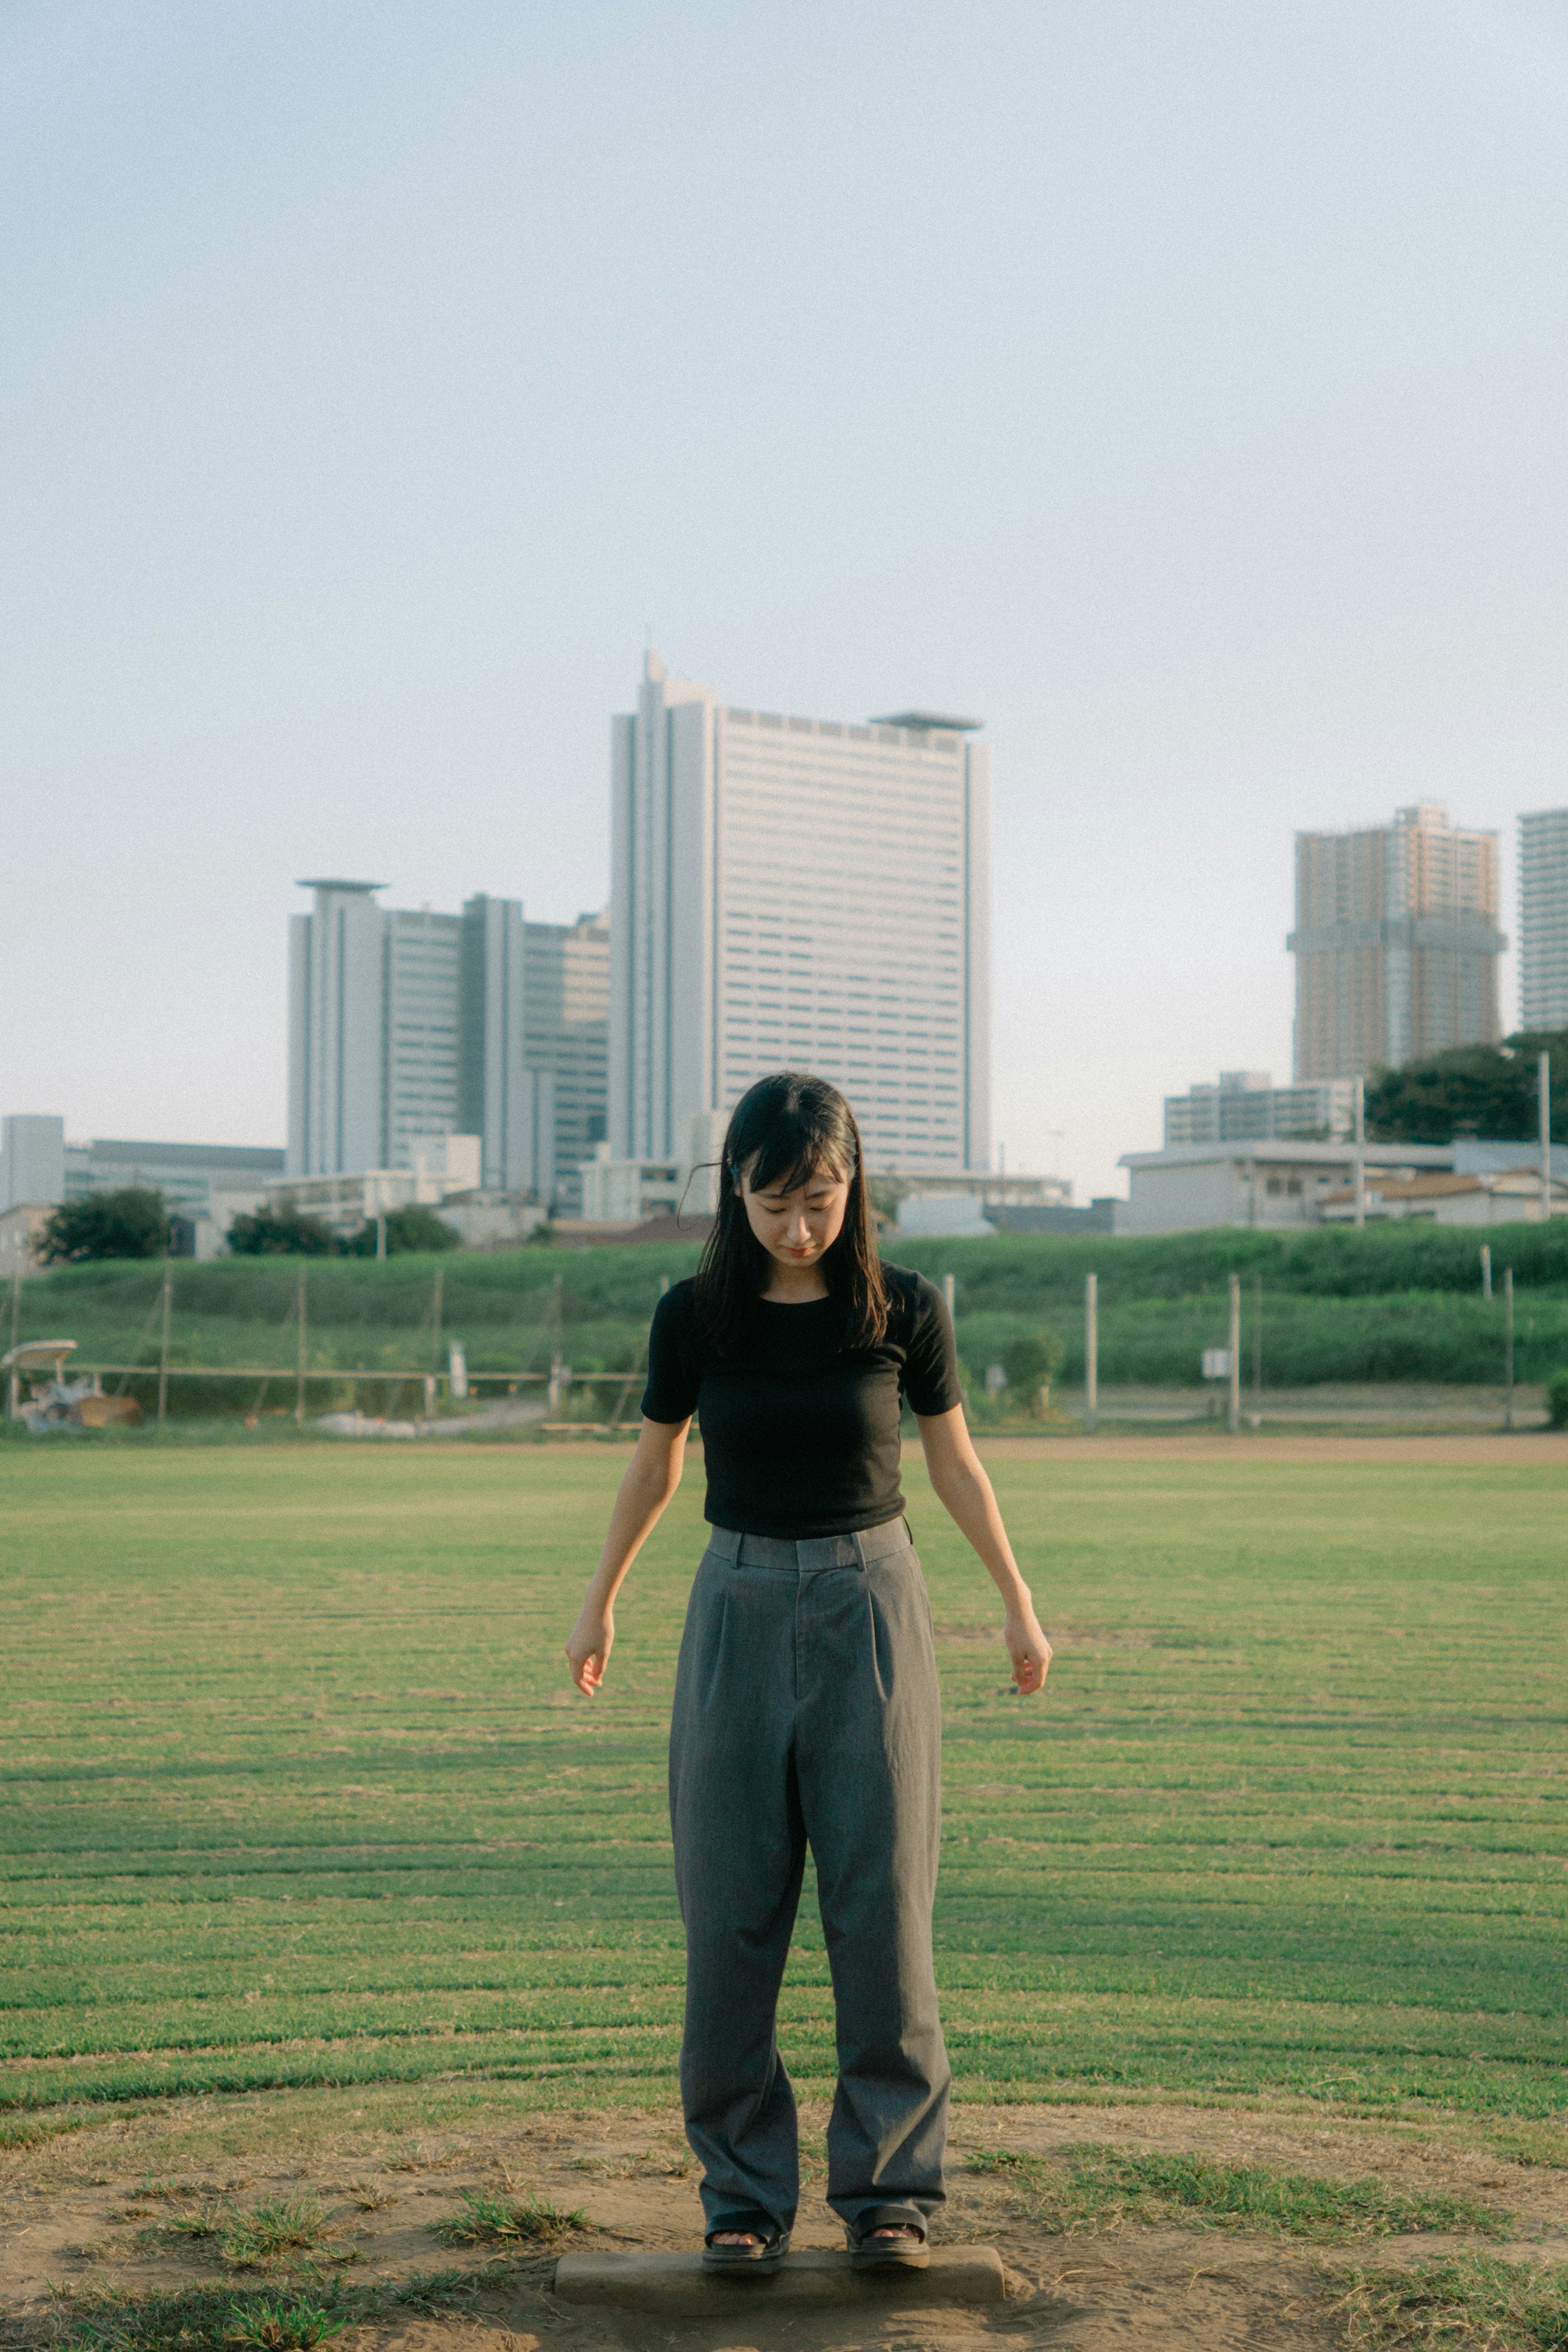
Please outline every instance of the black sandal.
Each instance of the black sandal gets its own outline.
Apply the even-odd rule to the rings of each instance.
[[[901,2204],[873,2208],[845,2225],[852,2266],[857,2269],[924,2269],[929,2263],[926,2218],[915,2207]],[[877,2238],[875,2231],[891,2228],[902,2229],[916,2234],[888,2238]]]
[[[790,2247],[790,2231],[780,2228],[772,2216],[758,2208],[743,2209],[719,2216],[706,2231],[702,2262],[704,2269],[710,2272],[745,2272],[754,2274],[771,2274],[779,2270]],[[714,2242],[719,2236],[735,2233],[747,2233],[758,2241],[756,2244],[721,2245]]]

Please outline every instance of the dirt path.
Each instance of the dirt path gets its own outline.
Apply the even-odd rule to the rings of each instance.
[[[328,2217],[319,2263],[362,2282],[458,2269],[478,2287],[471,2308],[455,2315],[389,2317],[333,2339],[351,2352],[977,2352],[1012,2341],[1096,2352],[1145,2345],[1166,2352],[1268,2352],[1271,2347],[1327,2347],[1341,2339],[1325,2303],[1318,2251],[1265,2233],[1228,2230],[1121,2228],[1051,2235],[1027,2221],[1009,2176],[971,2169],[971,2158],[1000,2148],[1036,2155],[1084,2142],[1136,2151],[1189,2152],[1341,2178],[1374,2174],[1393,2188],[1464,2195],[1512,2212],[1515,2252],[1568,2257],[1568,2175],[1552,2167],[1312,2117],[1141,2105],[967,2108],[955,2115],[950,2204],[938,2231],[944,2239],[997,2243],[1010,2273],[1009,2301],[993,2311],[932,2310],[901,2280],[870,2310],[782,2315],[741,2299],[715,2323],[580,2313],[553,2298],[549,2263],[494,2247],[448,2249],[434,2227],[462,2210],[464,2191],[534,2192],[586,2216],[571,2243],[606,2248],[691,2248],[697,2241],[697,2198],[674,2114],[541,2116],[508,2130],[375,2143],[345,2133],[285,2172],[210,2168],[157,2179],[116,2165],[109,2131],[7,2156],[0,2179],[0,2344],[39,2347],[57,2339],[61,2321],[52,2285],[138,2294],[197,2283],[246,2284],[283,2273],[227,2267],[214,2237],[188,2234],[216,2200],[317,2200]],[[837,2246],[841,2232],[821,2199],[821,2111],[804,2116],[809,2177],[797,2244]],[[1383,2260],[1454,2249],[1456,2240],[1410,2236],[1356,2250]]]

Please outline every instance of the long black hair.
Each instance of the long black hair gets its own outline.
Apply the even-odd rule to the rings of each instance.
[[[846,1346],[858,1349],[877,1346],[886,1331],[891,1304],[876,1244],[876,1224],[868,1196],[860,1134],[851,1107],[831,1083],[803,1073],[785,1072],[759,1080],[747,1090],[731,1113],[724,1143],[716,1219],[695,1280],[698,1321],[722,1352],[743,1342],[755,1303],[768,1285],[773,1262],[751,1230],[740,1188],[742,1174],[752,1190],[796,1189],[818,1173],[849,1181],[849,1196],[841,1232],[821,1263],[830,1293],[841,1306]]]

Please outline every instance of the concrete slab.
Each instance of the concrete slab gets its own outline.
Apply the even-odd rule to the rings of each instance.
[[[553,2290],[559,2300],[578,2305],[653,2311],[685,2317],[733,2315],[740,2300],[776,2308],[886,2305],[997,2305],[1005,2300],[1005,2273],[999,2255],[993,2246],[934,2247],[925,2270],[856,2271],[845,2252],[804,2249],[789,2255],[779,2271],[767,2277],[742,2271],[716,2274],[704,2271],[697,2252],[568,2252],[558,2261]]]

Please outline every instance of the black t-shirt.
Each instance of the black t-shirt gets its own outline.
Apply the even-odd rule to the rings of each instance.
[[[900,1399],[921,1416],[946,1413],[961,1401],[954,1332],[944,1300],[933,1285],[912,1270],[885,1265],[892,1311],[885,1337],[876,1348],[851,1349],[843,1340],[841,1306],[831,1298],[791,1307],[758,1299],[744,1344],[721,1357],[696,1326],[693,1281],[681,1281],[661,1300],[653,1320],[643,1415],[655,1423],[676,1423],[697,1412],[706,1454],[708,1521],[729,1529],[795,1539],[853,1532],[883,1524],[900,1514]]]

